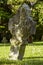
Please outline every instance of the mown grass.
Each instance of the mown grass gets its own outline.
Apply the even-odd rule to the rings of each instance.
[[[0,43],[0,65],[39,65],[37,64],[42,65],[43,65],[43,42],[33,42],[32,44],[28,43],[30,44],[26,45],[24,56],[22,61],[18,60],[19,61],[14,61],[8,60],[9,56],[10,46],[10,44],[7,44],[3,43],[5,44]]]

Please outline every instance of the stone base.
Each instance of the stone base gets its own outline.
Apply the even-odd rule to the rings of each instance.
[[[12,47],[12,45],[10,49],[9,60],[17,60],[18,59],[19,51],[18,46],[13,47],[15,46]]]
[[[9,60],[18,60],[18,58],[19,52],[15,53],[14,52],[10,52],[9,56]]]

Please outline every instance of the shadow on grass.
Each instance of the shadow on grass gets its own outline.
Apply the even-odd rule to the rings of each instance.
[[[26,43],[30,46],[38,46],[41,45],[39,46],[43,45],[43,42],[35,42],[31,43]]]
[[[23,45],[35,46],[37,46],[41,45],[39,46],[43,45],[43,42],[35,42],[31,43],[27,43]],[[5,46],[3,45],[7,46],[10,46],[12,44],[8,43],[0,43],[0,46]]]
[[[36,57],[26,57],[22,58],[25,60],[26,59],[35,59],[33,60],[37,59],[40,60],[38,59],[43,59],[43,56],[40,56]]]
[[[12,44],[8,43],[0,43],[0,46],[10,46]]]
[[[34,57],[34,60],[33,57],[28,57],[25,61],[25,57],[24,60],[19,60],[15,61],[13,60],[9,60],[1,59],[0,61],[0,65],[43,65],[43,60],[40,60],[38,56],[38,60],[37,58],[36,60],[37,57]]]

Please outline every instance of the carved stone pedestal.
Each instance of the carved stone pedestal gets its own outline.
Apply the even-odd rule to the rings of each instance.
[[[11,45],[9,57],[10,60],[17,60],[18,59],[19,51],[19,46],[15,44],[18,42],[13,38],[11,38],[10,41]]]

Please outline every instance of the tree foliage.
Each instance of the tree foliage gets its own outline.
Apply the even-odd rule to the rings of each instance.
[[[41,38],[43,34],[43,1],[38,1],[34,6],[32,13],[33,11],[33,19],[37,22],[36,31],[36,39],[41,40]]]
[[[32,13],[33,19],[37,22],[36,31],[35,39],[38,38],[36,39],[40,39],[40,38],[43,34],[43,1],[41,0],[0,0],[0,32],[8,30],[8,24],[9,18],[13,16],[15,14],[16,14],[17,11],[20,6],[25,2],[29,5],[29,3],[32,3],[30,2],[35,3],[34,6],[30,7],[32,8]]]

